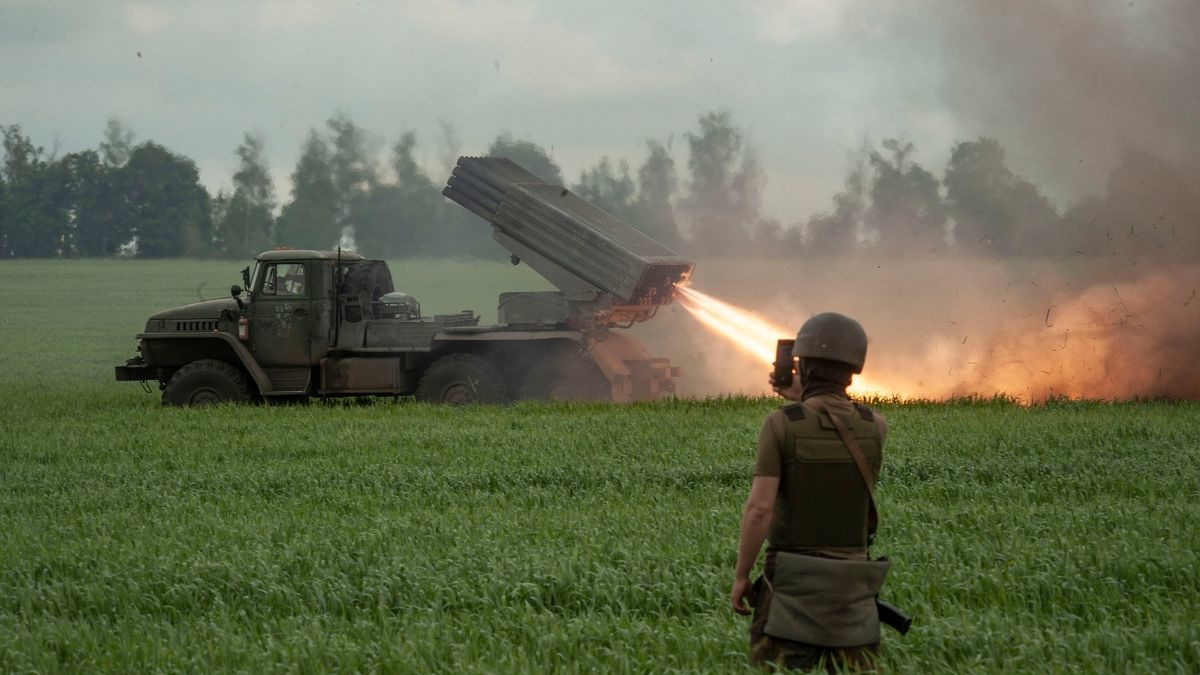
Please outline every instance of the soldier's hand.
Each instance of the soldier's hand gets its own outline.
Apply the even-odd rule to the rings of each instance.
[[[794,372],[792,382],[790,386],[783,388],[776,386],[774,372],[769,373],[768,381],[774,392],[784,398],[793,401],[801,401],[802,389],[799,378]]]
[[[730,594],[730,604],[734,612],[742,615],[746,615],[750,614],[750,609],[744,602],[750,591],[751,583],[748,577],[747,578],[735,579]]]

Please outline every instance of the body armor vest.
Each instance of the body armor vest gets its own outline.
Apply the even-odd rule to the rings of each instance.
[[[795,403],[783,407],[788,422],[781,454],[781,478],[768,538],[772,548],[793,551],[817,549],[867,549],[869,494],[859,470],[828,416],[802,403]],[[872,411],[864,406],[856,405],[853,415],[838,415],[861,448],[873,473],[877,476],[882,464],[882,446],[881,431]]]

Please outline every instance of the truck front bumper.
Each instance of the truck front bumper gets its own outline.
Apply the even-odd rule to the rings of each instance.
[[[150,366],[139,358],[129,360],[123,365],[115,367],[115,377],[116,381],[133,381],[154,380],[158,379],[157,369]]]

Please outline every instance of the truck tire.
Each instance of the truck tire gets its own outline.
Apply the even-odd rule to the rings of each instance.
[[[221,403],[239,403],[251,400],[251,392],[246,380],[237,367],[223,361],[212,359],[203,359],[186,364],[174,373],[165,386],[162,396],[162,405],[185,406],[197,406]]]
[[[371,302],[376,302],[383,295],[394,290],[390,272],[386,267],[380,264],[366,261],[350,267],[341,287],[338,292],[343,294],[350,293],[362,293],[368,295]]]
[[[456,405],[483,404],[503,404],[511,401],[501,373],[484,358],[469,354],[450,354],[433,363],[420,379],[416,392],[416,398],[422,401],[441,404]]]
[[[611,387],[609,383],[596,365],[575,354],[557,354],[545,358],[535,364],[522,383],[519,392],[521,399],[530,400],[587,401],[611,401]]]

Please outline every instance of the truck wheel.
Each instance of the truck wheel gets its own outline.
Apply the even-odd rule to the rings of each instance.
[[[498,370],[484,358],[469,354],[451,354],[440,359],[431,365],[421,378],[416,391],[417,400],[454,405],[509,403],[510,399],[502,377]]]
[[[369,296],[372,302],[378,301],[381,296],[393,290],[393,283],[388,269],[383,264],[364,261],[350,267],[343,283],[338,292],[343,294],[350,293],[363,293]]]
[[[164,405],[187,406],[196,406],[223,403],[245,402],[251,400],[251,393],[245,378],[237,368],[223,361],[212,359],[205,359],[186,364],[174,373],[163,390],[162,401]]]
[[[561,354],[544,358],[533,366],[520,387],[520,395],[521,399],[573,401],[611,401],[611,386],[597,366],[574,354],[567,355]]]

